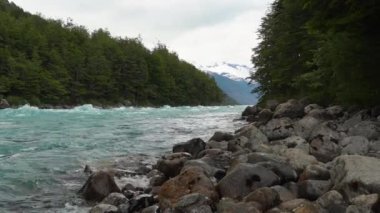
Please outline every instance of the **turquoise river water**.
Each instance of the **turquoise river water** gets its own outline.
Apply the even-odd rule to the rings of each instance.
[[[206,141],[215,131],[233,131],[244,124],[238,121],[232,122],[238,117],[245,106],[185,107],[141,108],[129,108],[99,109],[95,108],[90,105],[85,105],[68,110],[39,109],[34,107],[26,106],[16,109],[10,109],[0,110],[0,212],[77,212],[86,211],[81,206],[82,199],[76,196],[76,192],[86,180],[83,170],[84,165],[90,165],[95,167],[123,158],[133,159],[136,155],[157,156],[170,150],[173,144],[186,141],[195,137],[200,137]]]

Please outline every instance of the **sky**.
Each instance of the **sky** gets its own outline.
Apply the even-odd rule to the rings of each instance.
[[[153,48],[158,43],[163,43],[171,50],[177,52],[180,58],[196,65],[206,66],[225,61],[227,62],[252,66],[250,60],[252,53],[252,48],[258,44],[257,32],[262,18],[268,10],[269,5],[274,0],[10,0],[32,14],[38,13],[47,18],[67,20],[72,19],[75,24],[82,25],[91,31],[100,28],[107,29],[114,36],[127,37],[131,38],[140,37],[145,45],[149,48]]]

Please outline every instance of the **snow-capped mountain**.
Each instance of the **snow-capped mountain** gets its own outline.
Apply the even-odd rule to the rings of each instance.
[[[204,71],[219,74],[234,80],[243,80],[250,81],[246,79],[250,76],[250,71],[251,73],[252,69],[246,65],[235,64],[231,63],[224,62],[220,63],[215,63],[214,65],[206,66],[200,66],[199,68]]]
[[[248,78],[252,70],[251,68],[245,65],[236,64],[223,62],[224,63],[217,63],[213,65],[209,66],[199,66],[199,69],[202,70],[212,76],[215,80],[220,89],[227,95],[234,100],[239,104],[257,104],[258,94],[252,94],[251,91],[258,85],[254,82],[248,84],[249,80]]]

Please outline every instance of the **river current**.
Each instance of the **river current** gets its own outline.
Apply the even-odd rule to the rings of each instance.
[[[0,212],[77,212],[86,211],[81,202],[84,202],[75,193],[87,179],[82,170],[85,165],[96,167],[111,164],[121,159],[149,159],[171,150],[173,144],[186,141],[195,137],[199,137],[205,140],[209,139],[215,131],[232,131],[242,126],[242,122],[232,121],[238,117],[245,106],[183,107],[139,108],[127,107],[108,109],[99,109],[89,105],[85,105],[67,110],[40,109],[29,106],[13,109],[0,110]]]

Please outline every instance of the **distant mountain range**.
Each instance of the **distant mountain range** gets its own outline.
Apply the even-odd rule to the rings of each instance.
[[[217,63],[213,65],[209,66],[200,66],[199,69],[202,70],[212,76],[215,80],[220,89],[228,96],[234,100],[239,104],[249,105],[257,103],[258,98],[258,94],[252,94],[251,92],[256,86],[257,88],[257,83],[248,84],[249,82],[248,78],[252,69],[248,66],[244,65],[223,62],[221,63]]]

